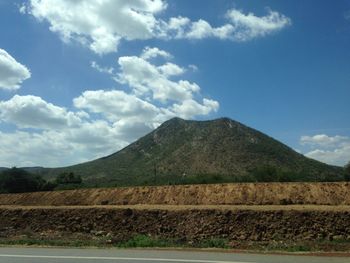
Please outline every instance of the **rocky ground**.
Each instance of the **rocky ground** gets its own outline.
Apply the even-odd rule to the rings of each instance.
[[[222,241],[230,248],[257,249],[289,249],[295,246],[295,250],[350,251],[350,183],[273,183],[271,184],[232,184],[123,188],[109,189],[88,189],[67,191],[0,195],[0,243],[14,242],[22,240],[39,240],[44,242],[52,240],[84,241],[107,245],[119,244],[138,236],[144,236],[156,239],[168,240],[175,244],[195,246],[204,242],[215,246]]]
[[[275,210],[267,210],[191,209],[182,210],[123,208],[49,208],[22,208],[0,209],[0,239],[18,239],[22,238],[41,239],[58,239],[67,238],[85,240],[103,239],[107,244],[115,244],[128,240],[137,235],[143,235],[192,244],[200,243],[214,238],[227,240],[232,248],[240,248],[249,244],[258,245],[276,243],[286,243],[335,242],[346,250],[350,250],[350,211],[329,211]]]

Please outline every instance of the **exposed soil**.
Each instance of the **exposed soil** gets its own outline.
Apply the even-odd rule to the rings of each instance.
[[[175,240],[182,243],[195,244],[214,238],[221,238],[229,241],[230,247],[242,249],[254,248],[265,249],[271,247],[277,248],[291,246],[290,244],[307,244],[317,250],[330,251],[335,250],[350,251],[350,183],[246,183],[240,184],[171,186],[104,189],[84,189],[80,190],[0,195],[0,241],[25,239],[48,240],[100,240],[108,245],[128,240],[137,235],[145,235],[153,237]]]
[[[149,205],[139,204],[137,205],[108,205],[100,206],[102,205],[86,206],[22,206],[4,205],[0,205],[0,209],[6,209],[13,210],[24,209],[39,210],[60,209],[73,210],[78,208],[81,209],[90,209],[97,208],[110,210],[121,209],[146,210],[157,210],[180,211],[202,210],[235,211],[247,210],[258,211],[310,211],[341,212],[345,212],[350,211],[350,206],[346,205],[333,206],[325,205]]]
[[[231,184],[193,185],[171,186],[143,187],[115,188],[101,189],[84,189],[64,191],[28,193],[18,194],[0,194],[0,205],[58,206],[67,205],[75,205],[80,206],[89,205],[128,205],[143,204],[166,205],[289,205],[293,204],[316,205],[350,205],[350,183],[242,183]]]
[[[346,249],[350,249],[350,211],[304,211],[292,210],[288,211],[274,210],[241,210],[199,209],[181,210],[114,208],[77,208],[73,209],[63,208],[53,208],[49,209],[36,207],[35,209],[27,208],[0,209],[0,238],[8,238],[21,237],[57,239],[68,236],[72,238],[89,239],[103,238],[109,242],[118,242],[127,240],[136,235],[141,234],[194,243],[213,238],[224,238],[230,241],[233,247],[249,242],[263,242],[338,241],[348,245]]]

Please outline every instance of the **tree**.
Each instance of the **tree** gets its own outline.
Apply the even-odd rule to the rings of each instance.
[[[59,184],[80,184],[82,183],[82,179],[80,175],[76,175],[72,172],[66,172],[59,174],[56,178],[56,183]]]
[[[40,176],[31,174],[24,170],[15,167],[4,171],[0,174],[0,192],[5,193],[13,193],[32,192],[46,190],[51,190],[46,181]]]
[[[350,160],[347,165],[346,164],[344,168],[345,172],[345,176],[344,174],[345,181],[350,181]]]
[[[279,175],[278,170],[275,166],[267,165],[257,166],[252,172],[252,176],[256,179],[257,182],[278,182],[279,180]]]

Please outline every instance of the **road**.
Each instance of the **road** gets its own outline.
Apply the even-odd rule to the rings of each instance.
[[[0,247],[0,263],[74,263],[86,262],[109,263],[145,263],[149,262],[162,263],[254,263],[320,263],[350,263],[350,258],[305,256],[277,255],[244,254],[232,253],[180,251],[178,250],[173,251],[167,250],[132,250],[110,249],[92,249],[88,248],[82,249],[52,248],[22,248],[14,247],[8,248],[4,247]]]

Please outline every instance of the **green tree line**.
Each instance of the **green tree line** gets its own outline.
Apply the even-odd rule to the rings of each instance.
[[[26,170],[14,167],[10,169],[5,170],[0,173],[0,193],[21,193],[26,192],[49,191],[61,189],[68,189],[81,188],[82,180],[80,176],[73,173],[63,173],[57,176],[54,181],[48,181],[44,179],[39,175],[35,175],[28,172]]]

